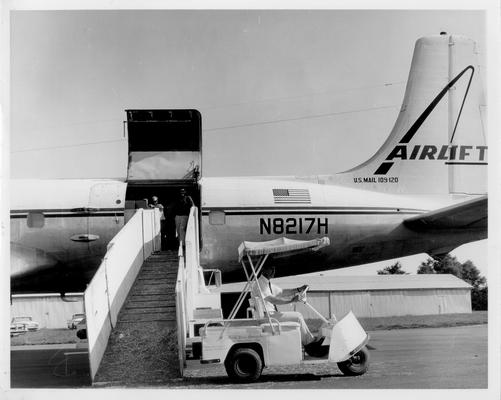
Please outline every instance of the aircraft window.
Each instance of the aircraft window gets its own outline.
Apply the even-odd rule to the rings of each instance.
[[[43,228],[44,224],[44,214],[39,212],[31,212],[28,214],[27,221],[27,226],[30,228]]]
[[[211,211],[209,214],[209,223],[212,225],[224,225],[225,223],[225,215],[224,211]]]

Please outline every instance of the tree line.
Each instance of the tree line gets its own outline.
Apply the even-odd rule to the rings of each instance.
[[[471,296],[472,306],[472,310],[487,310],[488,288],[486,278],[480,275],[478,268],[469,260],[463,263],[459,262],[455,256],[448,254],[439,260],[429,258],[421,263],[418,268],[417,274],[452,274],[466,282],[472,286]],[[381,275],[404,275],[408,273],[402,269],[401,263],[397,261],[396,263],[376,272]]]

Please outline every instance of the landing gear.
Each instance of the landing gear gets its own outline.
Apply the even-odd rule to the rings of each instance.
[[[352,376],[356,376],[364,374],[367,371],[369,362],[369,352],[365,346],[349,359],[345,361],[337,363],[338,367],[344,375]]]

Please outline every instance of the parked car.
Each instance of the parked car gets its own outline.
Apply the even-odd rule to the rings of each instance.
[[[19,323],[11,323],[10,328],[10,337],[18,336],[27,332],[27,329],[25,324]]]
[[[77,330],[76,334],[78,338],[83,340],[86,339],[87,339],[86,320],[85,318],[78,323],[76,328]]]
[[[85,318],[85,314],[81,313],[77,313],[79,314],[74,314],[71,319],[67,321],[67,325],[68,329],[76,329],[78,324]]]
[[[24,316],[20,317],[13,317],[11,320],[11,333],[14,329],[14,331],[22,331],[20,330],[29,331],[36,331],[40,329],[39,324],[38,322],[34,321],[33,321],[32,317]]]

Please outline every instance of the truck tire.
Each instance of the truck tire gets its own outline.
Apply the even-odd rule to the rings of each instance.
[[[263,364],[260,356],[255,350],[246,347],[242,347],[236,349],[229,354],[225,361],[225,368],[230,379],[240,383],[248,383],[257,381],[261,375]]]
[[[364,347],[349,359],[345,361],[337,363],[338,367],[344,375],[351,376],[356,376],[364,374],[367,371],[369,363],[369,352],[366,347]]]
[[[76,336],[80,339],[85,340],[83,339],[87,339],[87,333],[85,328],[81,329],[76,332]]]

